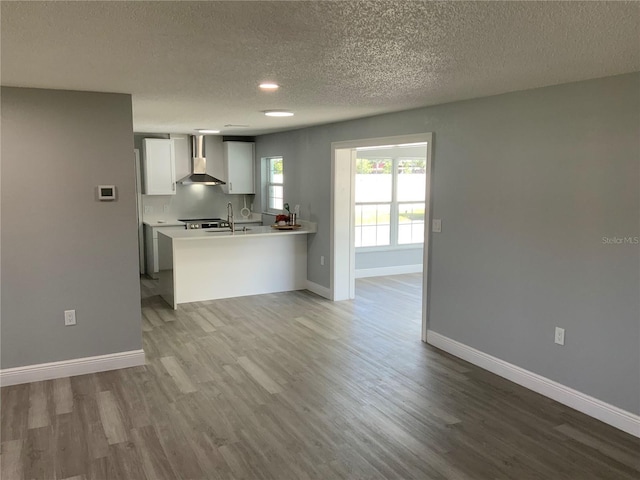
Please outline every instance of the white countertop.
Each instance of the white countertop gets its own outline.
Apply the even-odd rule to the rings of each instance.
[[[158,233],[174,240],[214,239],[234,237],[257,237],[285,235],[307,234],[316,232],[316,223],[310,222],[301,222],[302,228],[295,230],[281,230],[275,229],[270,226],[249,226],[245,232],[236,225],[236,231],[232,233],[227,229],[210,229],[180,230],[165,232],[161,231]]]

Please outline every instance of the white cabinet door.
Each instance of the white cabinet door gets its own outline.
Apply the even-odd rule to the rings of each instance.
[[[175,164],[175,154],[173,141],[169,139],[159,139],[145,138],[143,142],[144,170],[145,189],[144,193],[148,195],[175,195],[176,191]]]
[[[176,181],[179,181],[190,174],[191,172],[190,143],[190,139],[189,135],[175,134],[170,134],[170,138],[174,144],[175,177]]]
[[[229,141],[224,143],[224,168],[226,185],[222,186],[224,192],[230,194],[255,194],[254,177],[254,143],[250,142],[237,142]]]

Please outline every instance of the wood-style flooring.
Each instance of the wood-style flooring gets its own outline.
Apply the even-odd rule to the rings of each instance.
[[[213,479],[450,479],[631,480],[640,478],[640,440],[617,430],[420,342],[420,274],[358,280],[356,300],[334,303],[304,291],[187,304],[175,312],[154,294],[154,281],[142,280],[145,366],[2,388],[1,455],[1,480],[36,479],[112,480]]]

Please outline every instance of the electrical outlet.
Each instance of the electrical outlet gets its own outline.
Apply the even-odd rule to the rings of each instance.
[[[164,213],[168,213],[169,211],[169,205],[164,205],[163,208]]]
[[[442,230],[441,219],[433,219],[432,222],[432,232],[436,233],[440,233]]]
[[[153,212],[153,206],[150,206],[148,205],[144,207],[144,213],[147,214],[152,214]]]
[[[74,310],[67,310],[64,312],[65,326],[69,326],[76,325],[76,311]]]
[[[324,266],[325,262],[325,258],[324,256],[320,256],[320,265],[323,266]]]
[[[565,341],[565,329],[556,326],[555,331],[555,340],[554,338],[555,343],[560,345],[564,345]]]

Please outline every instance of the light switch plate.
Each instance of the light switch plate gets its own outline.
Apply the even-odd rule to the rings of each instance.
[[[64,322],[65,326],[71,326],[76,325],[76,311],[74,310],[65,310],[64,313],[64,317],[65,321]]]
[[[436,233],[440,233],[442,230],[441,219],[433,219],[432,222],[432,232]]]
[[[144,213],[147,214],[152,214],[153,212],[153,206],[150,206],[148,205],[144,207]]]

